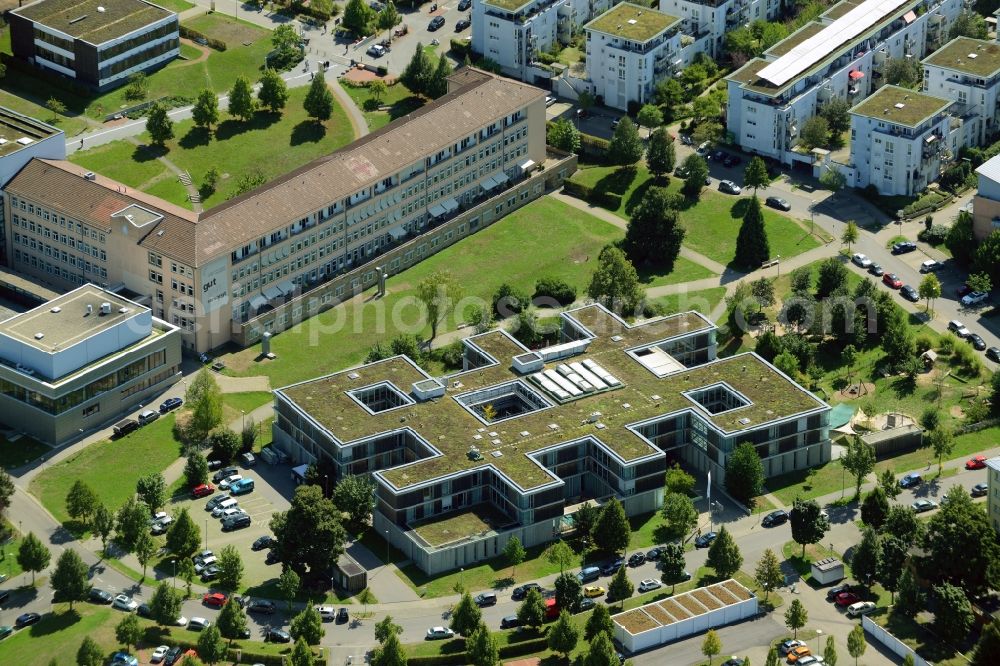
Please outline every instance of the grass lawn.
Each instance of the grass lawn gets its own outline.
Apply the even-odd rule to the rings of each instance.
[[[927,627],[932,622],[932,616],[926,613],[921,613],[915,619],[911,619],[900,613],[890,612],[886,609],[882,609],[871,615],[875,621],[929,662],[939,666],[967,666],[968,660],[953,648],[939,640]]]
[[[558,59],[560,63],[570,66],[580,61],[584,54],[580,49],[572,46],[569,46],[564,48],[560,51]]]
[[[221,172],[222,178],[215,192],[202,200],[206,209],[223,202],[233,190],[237,178],[258,168],[269,181],[354,140],[353,132],[345,110],[335,102],[333,117],[325,124],[319,125],[309,120],[302,106],[307,87],[290,89],[288,104],[281,117],[259,111],[248,124],[232,118],[225,119],[211,132],[195,127],[192,120],[177,123],[174,128],[175,138],[166,144],[166,152],[147,145],[139,147],[123,140],[72,154],[72,161],[136,188],[143,188],[154,181],[158,186],[155,193],[177,204],[189,207],[186,190],[157,158],[163,154],[178,167],[189,172],[196,185],[202,183],[207,172],[214,166]],[[139,141],[149,141],[148,135],[143,134]]]
[[[170,10],[171,11],[178,13],[182,12],[195,6],[193,3],[188,2],[185,0],[156,0],[155,4]]]
[[[244,411],[248,414],[260,406],[270,403],[273,398],[272,393],[265,391],[250,391],[252,392],[228,393],[221,394],[224,406],[229,408],[235,413],[237,418],[240,416],[240,410]]]
[[[690,310],[696,310],[708,316],[712,311],[725,297],[725,287],[716,287],[703,290],[674,294],[653,298],[652,302],[663,305],[667,312],[682,312]]]
[[[25,435],[12,442],[0,436],[0,466],[7,470],[14,469],[34,460],[53,450],[49,447]]]
[[[928,480],[937,476],[937,460],[930,446],[921,448],[880,462],[876,464],[876,473],[880,473],[887,468],[893,469],[894,473],[900,474],[910,471],[924,469],[930,462],[931,468],[925,476]],[[979,431],[956,436],[954,440],[954,447],[951,453],[945,460],[967,458],[977,453],[994,447],[1000,439],[1000,427],[994,426]],[[947,477],[958,472],[958,469],[945,469],[943,477]]]
[[[805,547],[806,557],[802,558],[802,546],[794,541],[787,541],[782,548],[782,552],[785,558],[801,576],[802,580],[814,586],[820,585],[814,582],[811,575],[811,563],[823,559],[831,557],[843,560],[842,555],[820,544],[810,544]],[[851,574],[850,566],[845,561],[844,566],[846,578],[850,578]]]
[[[8,520],[3,520],[4,533],[9,533],[9,539],[4,541],[0,542],[0,574],[6,575],[9,578],[13,578],[18,575],[23,571],[17,560],[16,554],[21,542],[22,537],[13,524]]]
[[[790,507],[796,498],[809,499],[829,494],[841,489],[843,482],[845,489],[846,496],[853,496],[854,482],[853,476],[845,471],[839,460],[833,460],[823,465],[796,471],[773,477],[767,480],[765,485],[769,492],[776,496],[784,505]]]
[[[718,275],[707,268],[684,257],[678,256],[675,262],[673,270],[668,274],[659,274],[645,267],[638,271],[640,280],[643,286],[647,288],[665,285],[684,283],[711,277]]]
[[[32,480],[29,489],[60,523],[70,521],[65,509],[65,496],[76,479],[85,479],[100,499],[113,512],[135,493],[135,482],[142,476],[155,472],[161,472],[179,457],[179,444],[171,437],[174,415],[170,414],[119,439],[103,441],[89,446],[61,462],[48,467]]]
[[[394,120],[408,114],[422,106],[425,102],[422,98],[414,94],[400,82],[389,86],[387,94],[377,102],[373,99],[367,87],[358,87],[341,80],[340,84],[355,103],[363,112],[370,131],[374,131]],[[389,110],[379,110],[387,105]]]
[[[548,277],[564,280],[582,293],[589,281],[599,252],[603,245],[622,237],[621,229],[551,198],[543,197],[477,233],[428,258],[404,272],[389,278],[386,297],[370,303],[363,297],[325,312],[272,338],[272,350],[278,355],[276,361],[258,365],[254,360],[259,352],[254,347],[220,357],[235,375],[267,374],[275,387],[332,372],[361,362],[374,342],[392,338],[405,323],[407,331],[428,337],[430,328],[421,324],[415,307],[407,305],[420,281],[435,271],[448,270],[466,290],[465,296],[489,299],[503,281],[532,293],[537,278]],[[453,330],[462,316],[446,317],[438,333]],[[532,238],[530,252],[525,252],[525,239]],[[320,343],[325,351],[321,354],[315,353]]]

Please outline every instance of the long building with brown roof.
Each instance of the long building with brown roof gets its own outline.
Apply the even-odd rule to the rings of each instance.
[[[268,184],[199,215],[61,160],[33,160],[5,185],[6,261],[11,267],[63,292],[89,281],[110,288],[126,287],[152,308],[154,315],[181,327],[186,349],[202,352],[225,344],[249,321],[431,229],[515,185],[546,160],[544,90],[467,67],[450,76],[448,94],[401,119]],[[271,321],[267,328],[274,333],[283,327]]]

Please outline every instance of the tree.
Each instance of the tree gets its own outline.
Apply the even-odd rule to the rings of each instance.
[[[850,116],[849,112],[850,106],[845,99],[838,97],[834,97],[821,107],[820,113],[827,121],[830,134],[837,140],[842,135],[850,129]]]
[[[736,242],[736,253],[734,259],[736,265],[748,270],[754,270],[770,259],[770,251],[768,238],[764,223],[763,212],[758,198],[754,196],[749,200],[738,235]]]
[[[138,642],[142,639],[143,629],[139,622],[138,617],[134,614],[128,612],[117,625],[115,629],[115,635],[116,639],[119,643],[127,648],[138,645]]]
[[[565,609],[560,611],[558,621],[549,631],[548,646],[555,652],[563,654],[564,658],[568,660],[570,654],[575,648],[578,642],[580,632],[571,620],[570,615]]]
[[[499,653],[499,647],[497,639],[487,628],[484,624],[480,623],[467,641],[467,652],[471,666],[497,666],[501,663]]]
[[[738,445],[728,457],[726,464],[726,489],[732,496],[749,507],[754,498],[763,492],[764,474],[762,462],[752,444],[745,442]]]
[[[449,314],[457,301],[461,299],[462,289],[449,271],[437,271],[428,276],[418,284],[416,293],[417,297],[426,309],[429,322],[431,326],[431,341],[436,337],[438,327]]]
[[[255,189],[267,182],[267,178],[261,170],[255,167],[249,171],[242,174],[237,178],[235,188],[226,198],[231,199],[246,193]]]
[[[544,552],[547,561],[551,564],[559,566],[560,574],[575,561],[576,555],[566,542],[560,540],[552,543]]]
[[[912,333],[904,312],[901,308],[895,307],[888,311],[881,335],[881,346],[886,355],[885,359],[890,368],[896,369],[901,367],[915,355],[915,347]]]
[[[398,635],[392,634],[386,640],[383,644],[373,650],[371,660],[372,666],[407,666],[407,658],[405,650],[400,642]],[[311,666],[310,662],[307,666]]]
[[[218,556],[219,582],[220,587],[230,590],[235,591],[240,585],[244,571],[244,566],[239,551],[231,544],[224,547]]]
[[[895,591],[897,590],[907,562],[908,554],[908,546],[900,540],[892,536],[882,536],[881,541],[881,554],[876,571],[875,577],[884,588],[890,591],[892,601],[895,601]]]
[[[125,92],[125,96],[126,100],[135,101],[140,101],[146,98],[148,94],[149,84],[145,72],[137,72],[130,75],[128,79],[128,85]]]
[[[615,553],[624,552],[628,546],[631,534],[631,528],[622,505],[616,497],[612,497],[604,506],[594,529],[593,537],[595,544],[599,549],[608,553]]]
[[[996,661],[996,655],[1000,654],[1000,621],[993,620],[984,627],[974,650],[971,661],[971,666],[991,666]]]
[[[105,656],[104,652],[101,648],[89,635],[86,634],[77,652],[76,659],[77,666],[103,666],[105,661]]]
[[[197,575],[193,561],[189,558],[182,558],[177,564],[177,573],[186,584],[186,597],[190,597],[192,584]]]
[[[300,637],[295,643],[290,658],[291,666],[312,666],[315,662],[311,649],[304,639]]]
[[[970,266],[973,262],[975,250],[979,246],[973,234],[973,218],[970,212],[961,211],[950,229],[945,239],[945,245],[957,262],[964,266]]]
[[[205,128],[210,130],[212,125],[216,124],[219,119],[218,98],[214,91],[207,89],[202,89],[198,94],[194,105],[192,109],[192,118],[196,126]]]
[[[861,505],[861,517],[863,522],[868,526],[876,530],[880,529],[889,510],[889,502],[882,487],[877,485],[873,490],[866,495]]]
[[[694,489],[696,481],[694,477],[683,469],[675,462],[667,471],[665,477],[665,492],[670,493],[677,493],[690,496]]]
[[[661,511],[673,536],[681,537],[696,526],[698,518],[698,513],[690,496],[674,493],[668,493],[664,499],[664,503]]]
[[[775,357],[773,363],[780,371],[792,378],[797,377],[799,370],[799,362],[796,356],[789,351],[783,351]]]
[[[660,557],[661,581],[665,584],[672,585],[671,594],[673,594],[677,583],[683,582],[687,579],[688,575],[685,569],[685,563],[683,546],[677,542],[667,544],[661,551]]]
[[[966,278],[966,284],[970,290],[988,293],[992,291],[993,288],[991,276],[985,272],[978,272],[970,275]]]
[[[181,615],[182,599],[179,593],[175,590],[165,581],[161,581],[149,602],[151,617],[159,624],[165,626],[173,626],[177,619]]]
[[[830,527],[829,522],[816,500],[802,500],[796,497],[792,509],[789,513],[789,518],[793,540],[802,546],[802,558],[805,558],[805,548],[807,544],[819,543],[823,538]]]
[[[226,428],[212,433],[209,439],[209,442],[213,456],[223,462],[227,463],[235,459],[239,452],[242,444],[240,435],[228,428]]]
[[[198,549],[201,543],[201,536],[200,529],[191,517],[187,508],[182,508],[168,529],[166,537],[166,544],[170,551],[176,556],[183,559],[190,558]]]
[[[375,637],[378,642],[383,645],[393,636],[397,636],[401,634],[403,629],[400,625],[396,624],[390,615],[386,615],[383,619],[376,623],[375,628]]]
[[[865,653],[866,647],[866,640],[863,627],[859,624],[856,624],[849,634],[847,642],[849,654],[855,659],[855,666],[857,665],[857,660]]]
[[[375,18],[375,12],[367,3],[362,0],[349,0],[345,6],[343,15],[342,24],[345,28],[353,32],[356,37],[363,37],[369,35],[371,31],[371,25]]]
[[[209,433],[221,423],[223,416],[221,392],[214,378],[207,369],[202,369],[197,374],[186,391],[185,400],[191,412],[187,430],[189,439],[199,444],[207,437]]]
[[[881,543],[874,529],[866,528],[863,533],[861,543],[855,548],[851,563],[852,571],[856,579],[868,588],[874,583],[881,558]]]
[[[162,474],[155,472],[139,478],[136,485],[136,492],[139,498],[148,508],[151,513],[155,512],[166,504],[166,484]]]
[[[860,487],[864,480],[873,470],[876,462],[874,449],[862,440],[859,436],[855,436],[846,446],[841,458],[843,468],[855,478],[855,498],[860,497]]]
[[[399,79],[409,90],[418,95],[425,94],[430,81],[434,74],[435,66],[430,57],[423,48],[422,43],[418,42],[410,61],[407,65]]]
[[[504,556],[511,567],[511,578],[515,575],[516,566],[524,561],[526,555],[526,551],[518,538],[513,535],[508,541],[504,548]]]
[[[691,154],[683,161],[683,168],[686,173],[684,185],[682,188],[684,194],[694,199],[698,198],[708,176],[709,171],[706,160],[697,154]]]
[[[32,586],[35,582],[35,575],[48,567],[51,559],[51,553],[39,539],[35,536],[33,532],[29,532],[27,536],[23,538],[18,548],[16,560],[21,569],[32,573]]]
[[[99,503],[98,497],[91,487],[81,480],[77,479],[71,487],[66,497],[66,509],[67,513],[71,518],[79,520],[85,524],[88,524],[90,518],[96,510]]]
[[[573,515],[573,523],[579,534],[586,538],[590,537],[600,515],[600,509],[589,501],[586,501],[578,507],[577,511]]]
[[[314,119],[317,123],[321,123],[330,119],[333,113],[334,101],[333,96],[327,85],[324,77],[322,73],[317,73],[310,85],[309,89],[303,102],[303,107],[309,117]]]
[[[650,171],[656,178],[660,178],[665,174],[670,173],[674,168],[676,160],[676,154],[673,141],[665,128],[659,127],[649,136],[646,158],[646,162]]]
[[[988,38],[988,27],[983,16],[974,11],[968,10],[964,10],[953,20],[949,33],[949,38],[953,39],[964,36],[984,40]]]
[[[832,635],[828,635],[823,655],[823,660],[824,666],[836,666],[837,660],[837,655],[834,637]]]
[[[567,119],[558,119],[549,124],[547,140],[548,144],[560,150],[571,153],[577,153],[580,149],[580,134],[574,123]]]
[[[653,186],[647,190],[638,206],[634,209],[627,227],[623,245],[630,261],[636,264],[651,264],[659,266],[667,273],[672,272],[681,247],[685,232],[674,203],[675,196],[665,188]]]
[[[146,125],[146,129],[151,138],[153,145],[161,147],[169,140],[174,137],[173,124],[172,120],[168,116],[166,108],[158,103],[154,103],[149,110]]]
[[[293,52],[299,49],[300,38],[296,31],[295,27],[290,23],[285,23],[277,26],[272,33],[271,38],[272,47],[279,53],[286,53]]]
[[[578,578],[573,573],[565,572],[556,579],[554,583],[556,604],[558,608],[568,610],[574,613],[578,611],[582,595],[581,593],[582,585]]]
[[[307,604],[303,610],[291,620],[289,632],[293,639],[298,640],[301,636],[308,645],[318,645],[325,633],[325,631],[322,626],[322,620],[316,608]]]
[[[228,108],[230,115],[244,122],[249,121],[253,117],[255,110],[255,105],[249,80],[243,76],[238,76],[229,93]]]
[[[370,476],[348,475],[336,483],[331,499],[336,507],[342,512],[348,515],[349,522],[358,528],[366,525],[375,507],[375,485]]]
[[[279,113],[285,106],[289,97],[287,86],[284,80],[274,69],[267,68],[263,72],[258,82],[259,86],[257,96],[259,102],[261,106],[266,108],[273,113]]]
[[[95,510],[92,525],[94,532],[100,537],[102,544],[102,551],[106,551],[107,541],[114,528],[114,516],[110,510],[103,504],[98,504]]]
[[[584,633],[584,638],[588,643],[592,643],[598,635],[605,634],[608,636],[613,636],[614,630],[614,625],[606,604],[597,603],[586,623]]]
[[[848,278],[848,272],[844,264],[837,257],[831,257],[822,261],[820,265],[817,281],[817,298],[823,298],[842,291],[846,287]]]
[[[0,518],[5,515],[10,506],[10,502],[15,490],[15,485],[9,473],[4,469],[0,467]]]
[[[754,156],[749,161],[744,171],[744,187],[753,187],[755,197],[758,189],[769,185],[770,179],[766,164],[760,157]]]
[[[286,600],[288,610],[291,610],[291,605],[298,593],[300,588],[300,579],[297,573],[293,569],[286,567],[283,570],[278,579],[278,589],[282,597]]]
[[[894,611],[911,618],[923,609],[923,594],[909,567],[905,567],[900,578],[896,597],[893,606]]]
[[[224,660],[227,651],[227,647],[217,624],[211,624],[200,632],[196,644],[196,650],[200,659],[209,664],[214,664]]]
[[[754,299],[758,304],[761,309],[773,306],[775,302],[774,282],[764,277],[762,277],[750,283],[750,289]]]
[[[793,631],[793,637],[797,639],[797,630],[805,626],[808,619],[808,613],[805,607],[799,599],[793,599],[789,607],[784,614],[784,618],[786,627]]]
[[[902,488],[899,482],[891,468],[887,468],[878,476],[878,484],[882,489],[887,498],[894,500],[901,494]]]
[[[713,657],[721,653],[722,648],[721,641],[714,629],[710,629],[705,636],[701,648],[702,654],[709,658],[709,664],[711,664]]]
[[[708,95],[696,97],[692,102],[692,111],[694,118],[701,121],[717,118],[721,112],[721,106],[716,99]],[[707,124],[702,122],[699,125]]]
[[[74,602],[86,600],[89,594],[90,586],[88,575],[89,571],[87,566],[83,561],[77,551],[71,548],[66,548],[58,559],[51,578],[50,584],[55,594],[56,599],[63,602],[68,602],[72,611]]]
[[[143,568],[143,580],[147,571],[148,564],[156,552],[157,547],[149,531],[141,531],[136,543],[134,552],[138,561]]]
[[[340,521],[339,513],[331,500],[323,498],[322,489],[317,486],[305,485],[296,488],[289,511],[272,514],[270,526],[277,543],[275,548],[282,562],[299,572],[327,570],[343,552],[347,534]]]
[[[784,575],[782,572],[779,560],[771,549],[766,549],[758,562],[755,572],[755,581],[765,590],[765,601],[766,601],[770,590],[775,589],[784,582]]]
[[[401,19],[395,5],[392,0],[388,1],[379,13],[377,18],[378,26],[381,30],[389,30],[399,24]]]
[[[219,615],[216,623],[222,637],[228,639],[231,648],[232,641],[242,637],[248,626],[248,621],[247,616],[241,604],[236,601],[234,595],[228,598]]]
[[[679,106],[684,102],[683,98],[684,92],[681,83],[673,77],[665,77],[656,83],[654,95],[657,103],[667,108],[672,116],[673,108]]]
[[[596,100],[593,94],[588,90],[584,90],[579,94],[577,102],[578,106],[584,111],[588,111],[596,104]]]
[[[621,249],[608,245],[601,250],[598,259],[599,266],[594,272],[588,288],[588,296],[618,313],[635,313],[643,296],[640,286],[637,271]]]
[[[921,281],[918,290],[919,296],[925,300],[925,311],[929,311],[931,306],[931,302],[941,296],[941,285],[939,280],[935,274],[931,273],[925,276]]]
[[[209,475],[208,463],[204,454],[197,450],[189,450],[187,460],[184,468],[185,480],[188,486],[193,488],[208,481]]]
[[[829,140],[829,126],[827,120],[821,116],[813,116],[804,122],[801,129],[800,138],[807,149],[811,149],[827,145]]]
[[[615,648],[612,642],[612,634],[602,632],[596,636],[591,645],[587,655],[584,661],[584,666],[617,666],[620,662]]]
[[[943,464],[943,458],[951,454],[954,447],[954,439],[952,431],[947,427],[943,425],[939,425],[929,432],[927,438],[939,465],[939,476],[942,472]]]
[[[854,221],[848,221],[841,237],[841,242],[847,245],[848,252],[851,252],[851,246],[858,241],[859,235],[858,228]]]
[[[957,485],[950,488],[941,504],[941,508],[927,523],[926,532],[920,542],[927,555],[922,560],[924,577],[934,582],[946,582],[961,587],[969,597],[977,597],[989,589],[997,589],[1000,584],[1000,543],[991,527],[987,514],[978,506],[974,504],[965,488]]]
[[[546,610],[545,603],[540,592],[537,588],[531,588],[518,608],[517,613],[517,617],[520,625],[533,628],[537,630],[541,627],[544,621]]]
[[[765,666],[778,666],[779,662],[779,657],[777,648],[772,646],[768,652],[765,663]]]
[[[613,164],[619,166],[633,166],[643,157],[643,144],[635,124],[628,117],[624,117],[620,121],[614,131],[607,150],[607,158]]]
[[[465,592],[458,603],[454,608],[451,616],[449,625],[451,629],[463,637],[469,638],[482,621],[482,614],[469,592]]]
[[[645,104],[640,109],[636,117],[639,125],[650,130],[658,127],[663,124],[664,120],[663,114],[658,107],[651,104]]]
[[[437,64],[428,83],[425,93],[433,99],[441,97],[447,93],[448,85],[447,77],[451,75],[452,69],[449,61],[443,52],[441,53]]]
[[[635,587],[628,577],[626,567],[620,567],[609,583],[608,592],[609,597],[620,602],[623,609],[625,599],[633,595]]]
[[[723,525],[719,530],[717,538],[712,543],[709,549],[706,564],[714,569],[717,575],[722,578],[730,578],[742,565],[743,559],[738,546],[730,533]]]

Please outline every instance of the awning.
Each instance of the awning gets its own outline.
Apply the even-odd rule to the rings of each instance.
[[[249,300],[249,305],[251,310],[258,310],[263,307],[267,305],[267,299],[263,296],[259,294],[254,294]]]
[[[405,236],[407,232],[404,227],[400,226],[392,228],[388,231],[389,235],[395,240],[399,240]]]
[[[434,217],[439,217],[443,215],[447,212],[445,208],[440,204],[436,204],[430,208],[428,212]]]
[[[263,295],[266,299],[271,300],[277,299],[281,297],[282,293],[280,289],[278,289],[276,285],[271,285],[263,290]]]
[[[440,202],[447,212],[451,212],[458,209],[459,206],[457,201],[453,197]]]
[[[502,172],[493,177],[497,185],[501,185],[506,184],[509,180],[508,176]]]
[[[864,78],[865,74],[862,71],[857,70],[850,72],[849,77],[852,80],[858,80]]]
[[[276,285],[277,289],[281,291],[282,294],[286,295],[290,295],[294,292],[296,287],[294,283],[288,280],[284,280]]]
[[[481,186],[484,191],[488,191],[496,187],[497,183],[492,176],[482,181]]]
[[[526,172],[536,165],[534,161],[530,159],[518,165],[522,172]]]

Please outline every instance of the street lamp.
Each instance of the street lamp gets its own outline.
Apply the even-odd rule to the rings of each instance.
[[[389,529],[384,530],[385,535],[385,539],[387,544],[387,552],[386,565],[389,565],[391,561],[391,543],[389,540]]]
[[[814,234],[814,211],[816,203],[815,199],[810,201],[810,234]]]
[[[820,629],[816,629],[817,647],[816,654],[818,655],[820,652],[820,646],[821,638],[824,632]]]
[[[241,424],[241,429],[245,431],[245,410],[241,408],[241,419],[242,417]]]
[[[176,589],[176,573],[177,559],[175,556],[172,561],[173,565],[173,589]]]

